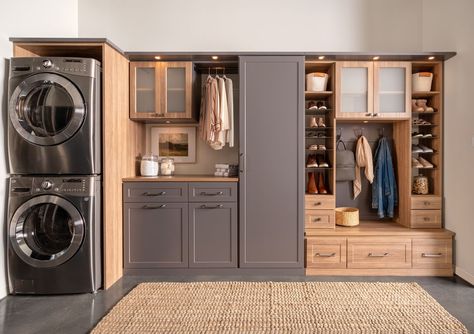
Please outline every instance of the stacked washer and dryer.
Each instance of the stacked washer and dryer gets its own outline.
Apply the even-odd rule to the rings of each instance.
[[[101,256],[101,113],[100,82],[101,72],[100,63],[94,59],[53,57],[47,58],[35,57],[31,58],[11,58],[9,75],[8,138],[8,149],[11,178],[9,184],[7,256],[9,288],[11,294],[56,294],[96,292],[102,285]]]

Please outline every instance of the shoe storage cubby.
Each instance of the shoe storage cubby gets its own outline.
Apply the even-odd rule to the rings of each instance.
[[[442,62],[413,62],[412,67],[412,73],[417,77],[412,80],[421,80],[417,83],[413,82],[412,99],[412,121],[411,146],[412,158],[411,179],[412,183],[411,196],[411,227],[418,228],[441,228],[442,186],[442,123],[443,117],[442,84]]]
[[[305,89],[305,167],[306,195],[333,195],[335,186],[334,176],[334,115],[335,101],[333,92],[335,83],[335,62],[317,62],[309,61],[305,63],[306,86]],[[312,76],[316,76],[317,81],[314,85],[310,82]],[[325,90],[311,90],[325,88]],[[321,83],[325,80],[325,84]]]

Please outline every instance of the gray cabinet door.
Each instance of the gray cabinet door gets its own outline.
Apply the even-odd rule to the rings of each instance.
[[[124,203],[124,239],[125,255],[124,264],[125,268],[165,268],[188,267],[188,203]]]
[[[303,246],[304,156],[304,57],[288,56],[245,56],[240,58],[240,164],[241,168],[240,181],[240,267],[281,268],[303,268]]]
[[[211,268],[218,267],[222,268],[227,267],[237,267],[237,203],[205,202],[207,203],[189,203],[190,214],[189,219],[190,238],[189,243],[190,248],[189,255],[189,267]]]

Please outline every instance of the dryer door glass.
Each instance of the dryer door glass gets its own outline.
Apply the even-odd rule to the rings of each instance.
[[[82,124],[85,111],[85,106],[81,95],[76,87],[69,81],[63,77],[49,73],[42,73],[30,77],[21,83],[15,90],[10,101],[10,114],[11,120],[18,133],[30,142],[41,145],[56,145],[70,138],[75,134]]]
[[[64,199],[56,196],[44,195],[32,199],[21,206],[15,214],[12,220],[10,228],[10,236],[13,245],[16,252],[23,260],[31,265],[39,267],[49,267],[56,266],[65,262],[71,258],[80,248],[84,235],[84,223],[80,214],[72,204]]]

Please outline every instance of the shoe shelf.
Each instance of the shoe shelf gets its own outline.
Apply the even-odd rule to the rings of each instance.
[[[334,128],[332,127],[306,127],[306,131],[319,131],[330,130]]]
[[[418,91],[416,92],[412,92],[412,98],[417,98],[430,97],[435,96],[440,94],[440,91]]]
[[[305,91],[305,97],[311,99],[315,99],[328,97],[334,93],[331,91]]]
[[[307,116],[320,115],[324,115],[332,112],[332,109],[305,109],[305,115]]]
[[[437,112],[435,108],[435,111],[430,112],[426,111],[427,112],[421,111],[423,112],[416,111],[412,111],[412,114],[415,115],[419,116],[424,115],[431,116],[437,114],[438,114],[438,110]]]

